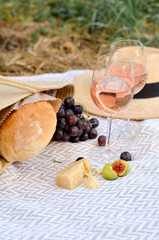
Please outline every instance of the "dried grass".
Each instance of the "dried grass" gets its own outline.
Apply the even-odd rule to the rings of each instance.
[[[91,41],[91,39],[83,39],[80,37],[75,39],[73,35],[68,35],[68,34],[60,36],[59,35],[53,36],[41,36],[35,44],[31,44],[31,34],[37,30],[41,25],[43,28],[47,27],[47,24],[32,23],[27,25],[15,24],[11,27],[6,26],[6,27],[1,26],[0,41],[0,74],[5,76],[12,75],[30,75],[46,73],[64,72],[68,70],[75,69],[93,69],[97,56],[103,51],[107,52],[106,51],[107,46],[104,44],[96,44]]]

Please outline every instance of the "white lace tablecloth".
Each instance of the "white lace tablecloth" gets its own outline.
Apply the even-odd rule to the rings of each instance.
[[[84,239],[91,240],[148,240],[155,240],[159,239],[159,138],[159,119],[155,119],[138,122],[141,132],[132,139],[120,144],[121,151],[129,151],[133,157],[133,161],[130,162],[131,172],[126,176],[113,181],[108,181],[98,175],[97,177],[101,185],[101,188],[94,190],[87,189],[82,185],[72,191],[59,188],[56,185],[56,174],[70,163],[74,162],[78,157],[82,157],[89,158],[93,167],[105,165],[102,159],[92,152],[102,150],[97,144],[97,139],[87,141],[78,143],[60,142],[52,142],[37,156],[24,162],[17,162],[8,167],[0,176],[0,240],[69,240],[80,240]],[[50,80],[59,79],[59,81],[66,80],[71,80],[76,76],[83,73],[85,70],[75,70],[64,73],[50,74],[45,74],[40,76],[26,77],[22,77],[23,80],[50,79]],[[100,124],[98,128],[98,135],[106,132],[106,119],[98,117]],[[125,121],[116,119],[112,122],[116,125],[122,126]],[[63,163],[55,162],[59,161]],[[119,158],[119,156],[114,157]]]

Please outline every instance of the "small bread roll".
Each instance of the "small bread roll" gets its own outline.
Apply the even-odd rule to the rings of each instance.
[[[17,110],[11,113],[9,117],[5,121],[2,125],[0,129],[0,155],[4,157],[7,161],[11,162],[18,161],[23,161],[31,158],[43,150],[50,141],[55,131],[57,121],[56,114],[53,108],[49,102],[45,101],[38,101],[38,102],[26,104]]]

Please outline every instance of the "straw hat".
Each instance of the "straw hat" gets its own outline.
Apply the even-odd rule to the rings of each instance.
[[[158,66],[159,62],[159,49],[149,47],[145,47],[145,51],[147,59],[148,69],[148,77],[147,82],[144,88],[138,94],[134,95],[134,97],[129,106],[130,118],[133,120],[140,120],[154,118],[159,118],[159,70]],[[89,113],[101,116],[108,116],[103,111],[99,110],[93,102],[90,93],[90,86],[92,75],[92,71],[83,74],[75,78],[73,81],[74,87],[75,85],[75,90],[74,97],[76,101],[81,103],[84,104],[87,109]],[[123,111],[113,116],[115,117],[113,118],[125,118],[125,111]]]

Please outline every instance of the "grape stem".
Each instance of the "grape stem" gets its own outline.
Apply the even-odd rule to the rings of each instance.
[[[53,162],[58,163],[63,163],[61,161],[53,160]]]

